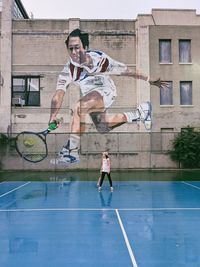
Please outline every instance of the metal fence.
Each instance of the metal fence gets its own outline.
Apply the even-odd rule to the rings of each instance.
[[[171,160],[168,152],[172,149],[172,142],[178,133],[170,132],[161,133],[163,132],[136,133],[114,132],[105,134],[101,134],[94,132],[96,133],[85,133],[81,135],[80,144],[80,161],[78,164],[64,165],[56,165],[50,163],[51,159],[56,158],[58,153],[66,142],[70,135],[70,133],[52,133],[47,136],[48,156],[43,161],[34,164],[26,161],[17,154],[15,147],[15,138],[16,134],[12,134],[7,143],[0,146],[0,166],[1,170],[25,170],[30,169],[45,170],[92,169],[96,169],[100,168],[101,162],[101,152],[107,150],[108,150],[112,161],[112,169],[138,169],[143,168],[147,169],[152,168],[178,168],[177,164]]]

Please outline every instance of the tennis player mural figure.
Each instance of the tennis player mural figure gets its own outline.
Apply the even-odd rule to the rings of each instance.
[[[78,85],[80,87],[81,97],[74,107],[71,125],[71,132],[70,136],[59,153],[58,157],[54,162],[55,164],[64,163],[68,164],[79,162],[80,134],[86,131],[86,115],[89,114],[98,132],[102,133],[106,133],[119,126],[125,123],[131,123],[135,121],[141,121],[147,130],[151,128],[151,112],[152,108],[150,102],[145,102],[139,105],[136,109],[129,112],[114,114],[109,114],[105,111],[112,105],[117,95],[116,87],[109,74],[112,74],[131,77],[149,82],[150,84],[158,87],[162,87],[166,85],[166,82],[159,80],[161,79],[151,80],[148,76],[131,71],[126,65],[113,59],[101,51],[89,50],[89,41],[88,34],[83,32],[79,29],[74,29],[68,36],[65,42],[69,55],[69,60],[64,67],[58,78],[57,82],[56,91],[51,101],[51,106],[50,123],[55,120],[59,110],[61,107],[65,93],[71,83]]]

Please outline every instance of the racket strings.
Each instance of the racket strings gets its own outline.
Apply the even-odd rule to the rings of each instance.
[[[25,159],[32,162],[38,162],[42,160],[46,157],[47,153],[47,148],[45,140],[39,135],[32,133],[23,133],[19,134],[16,140],[16,144],[18,151],[24,159]]]

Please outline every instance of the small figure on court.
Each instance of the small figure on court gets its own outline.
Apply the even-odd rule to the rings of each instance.
[[[166,86],[166,82],[159,80],[161,79],[152,80],[147,76],[133,71],[124,64],[113,59],[102,51],[96,50],[89,50],[89,39],[88,34],[83,32],[79,29],[74,29],[68,36],[65,42],[67,50],[69,55],[69,59],[59,76],[57,82],[56,91],[51,102],[51,112],[49,122],[55,121],[62,104],[65,94],[71,83],[79,86],[81,93],[80,100],[74,105],[73,114],[71,125],[71,133],[68,139],[59,153],[58,157],[53,164],[65,163],[64,164],[79,163],[80,137],[81,133],[87,132],[87,128],[86,118],[89,113],[91,119],[99,133],[107,133],[117,127],[125,123],[132,123],[136,121],[141,121],[147,130],[151,129],[151,115],[152,109],[151,104],[149,101],[142,103],[128,112],[123,112],[114,114],[110,114],[106,111],[113,103],[117,96],[117,92],[116,87],[110,75],[118,75],[130,77],[146,81],[152,85],[159,87]]]
[[[105,177],[106,174],[107,176],[109,181],[111,193],[113,190],[113,188],[112,181],[110,173],[111,165],[110,159],[108,153],[109,152],[103,152],[102,155],[102,159],[101,174],[101,178],[100,178],[98,190],[101,191],[103,182]]]

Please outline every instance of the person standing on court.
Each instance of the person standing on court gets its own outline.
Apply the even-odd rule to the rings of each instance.
[[[111,176],[110,174],[111,166],[110,158],[109,157],[108,152],[103,152],[102,155],[102,161],[101,172],[101,176],[99,184],[98,190],[101,191],[103,182],[105,177],[106,174],[107,176],[109,181],[111,193],[113,190],[113,188]]]

